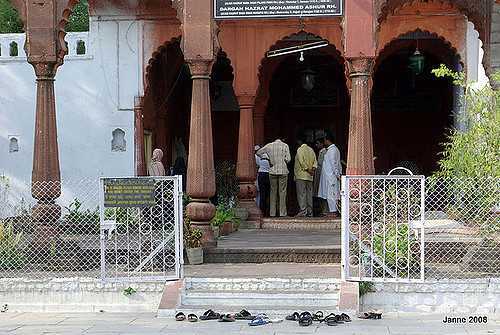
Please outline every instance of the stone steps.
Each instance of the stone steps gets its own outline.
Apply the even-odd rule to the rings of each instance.
[[[311,231],[312,230],[316,231],[319,230],[329,230],[329,231],[341,229],[341,219],[311,218],[264,218],[262,222],[262,229],[277,230]]]
[[[295,311],[303,311],[307,310],[313,312],[320,310],[333,312],[338,311],[341,283],[340,279],[322,278],[309,278],[305,279],[289,278],[204,278],[186,277],[180,293],[180,300],[175,309],[160,305],[158,317],[170,317],[174,315],[175,311],[192,312],[198,315],[209,309],[219,312],[233,313],[245,309],[254,314],[263,313],[270,315],[283,317]]]

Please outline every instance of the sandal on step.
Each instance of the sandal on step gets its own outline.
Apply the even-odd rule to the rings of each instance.
[[[382,317],[382,311],[378,310],[373,310],[368,312],[370,316],[370,319],[381,319]]]
[[[300,314],[298,322],[300,326],[309,326],[312,324],[313,320],[312,314],[308,312],[304,312]]]
[[[196,322],[198,321],[198,317],[194,314],[188,314],[187,319],[190,322]]]
[[[244,309],[237,313],[234,316],[234,318],[237,320],[252,320],[255,318],[246,310]]]
[[[203,320],[216,320],[220,318],[220,314],[219,313],[215,313],[212,309],[208,310],[198,319]]]
[[[369,312],[364,312],[360,314],[359,313],[358,318],[363,319],[371,319],[372,317],[371,318],[371,313]]]
[[[293,314],[286,316],[286,320],[293,321],[298,321],[298,320],[300,316],[298,312],[294,312]]]
[[[175,316],[175,320],[178,321],[184,321],[186,318],[185,314],[181,312],[177,313]]]

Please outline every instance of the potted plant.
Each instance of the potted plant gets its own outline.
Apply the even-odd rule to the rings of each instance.
[[[238,222],[238,218],[235,215],[232,209],[228,209],[223,206],[219,205],[216,210],[216,213],[214,217],[211,222],[213,227],[218,227],[219,235],[225,236],[233,232],[233,224]]]
[[[201,245],[201,240],[203,234],[201,230],[197,229],[189,229],[188,236],[186,237],[187,247],[186,245],[187,257],[190,265],[194,265],[203,264],[203,249]]]

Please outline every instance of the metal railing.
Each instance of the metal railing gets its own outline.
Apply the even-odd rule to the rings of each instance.
[[[500,278],[500,178],[425,178],[421,176],[349,176],[343,178],[342,211],[343,222],[342,231],[342,244],[343,250],[342,263],[346,279],[364,281],[395,281],[406,282],[445,279]]]
[[[162,280],[179,277],[182,260],[182,195],[180,177],[168,177],[152,179],[154,184],[154,204],[137,207],[105,207],[100,203],[102,188],[99,179],[64,180],[56,183],[35,183],[31,185],[14,185],[6,178],[0,176],[0,278],[11,277],[61,278],[68,277],[91,277],[114,281],[139,280]],[[44,205],[37,205],[37,199],[32,198],[32,191],[41,203],[56,196],[55,206],[49,202]]]

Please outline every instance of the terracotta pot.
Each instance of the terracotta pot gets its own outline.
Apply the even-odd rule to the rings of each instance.
[[[226,236],[233,232],[232,231],[233,227],[232,226],[232,222],[230,221],[225,221],[222,226],[220,231],[220,235],[225,236]]]
[[[189,261],[189,264],[194,265],[204,264],[203,263],[203,248],[199,247],[200,248],[187,248],[187,257]]]

